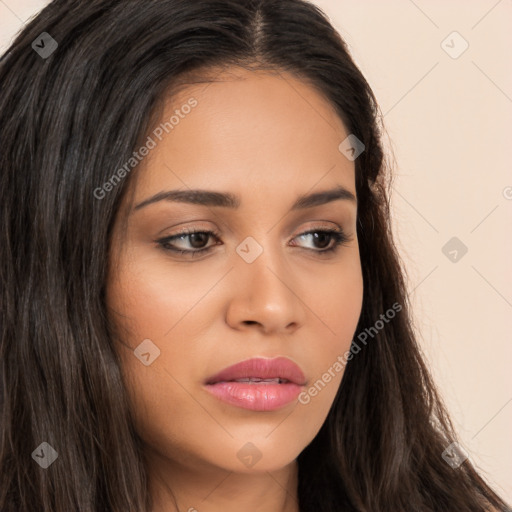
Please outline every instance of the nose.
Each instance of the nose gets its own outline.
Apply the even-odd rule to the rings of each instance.
[[[295,331],[305,322],[305,302],[304,291],[301,287],[301,282],[304,287],[307,282],[291,270],[284,260],[284,255],[277,254],[280,249],[265,249],[251,264],[237,257],[234,270],[231,274],[233,285],[226,317],[226,322],[233,328],[237,330],[257,329],[266,334],[289,334]]]

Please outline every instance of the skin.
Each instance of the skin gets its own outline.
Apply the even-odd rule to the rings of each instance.
[[[362,307],[363,285],[356,229],[357,202],[344,199],[297,211],[289,211],[298,196],[342,186],[356,195],[354,165],[337,147],[349,134],[329,103],[314,89],[289,74],[231,69],[214,82],[189,85],[166,103],[161,120],[166,120],[193,96],[199,104],[172,129],[144,159],[130,183],[131,193],[126,195],[114,227],[107,295],[109,314],[120,335],[117,344],[138,433],[143,440],[154,512],[187,511],[210,512],[214,511],[297,512],[297,456],[313,440],[328,414],[343,375],[341,370],[307,405],[295,402],[273,412],[256,412],[225,404],[203,388],[204,379],[237,362],[254,357],[288,357],[302,368],[310,388],[350,346]],[[236,209],[162,200],[137,209],[133,208],[161,191],[199,189],[236,193],[242,204]],[[190,237],[173,240],[174,247],[191,250],[211,246],[210,252],[194,258],[168,252],[154,240],[177,234],[182,227],[219,232],[219,238],[205,236],[195,243]],[[323,257],[320,251],[335,244],[333,237],[318,241],[312,235],[298,236],[309,230],[342,229],[350,240]],[[133,354],[136,347],[147,338],[160,350],[160,355],[147,367]],[[250,235],[264,250],[251,264],[245,261],[235,250]],[[255,448],[245,448],[262,456],[251,468],[236,455],[249,441]]]

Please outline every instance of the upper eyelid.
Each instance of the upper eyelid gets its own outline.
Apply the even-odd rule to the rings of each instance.
[[[184,237],[188,235],[200,233],[205,233],[217,238],[221,236],[219,232],[215,229],[201,228],[184,228],[176,233],[160,237],[159,240],[164,240],[175,239],[183,236]],[[310,234],[311,232],[322,231],[333,232],[337,232],[349,236],[347,232],[343,227],[339,226],[335,227],[321,226],[313,226],[299,232],[292,237],[294,238],[306,234]]]
[[[340,219],[336,220],[324,220],[310,221],[312,226],[297,232],[294,237],[312,230],[338,230],[346,233],[347,231],[342,225],[344,221],[340,222]],[[220,235],[220,229],[200,225],[199,226],[185,227],[181,228],[175,233],[169,235],[165,235],[160,238],[164,238],[179,237],[180,235],[184,235],[198,233],[211,233]],[[233,235],[234,231],[229,227],[226,231],[229,235]],[[319,224],[314,224],[316,222]]]

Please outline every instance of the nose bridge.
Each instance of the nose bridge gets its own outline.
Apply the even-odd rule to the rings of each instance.
[[[244,239],[236,249],[238,256],[234,276],[236,281],[235,292],[232,297],[233,305],[238,305],[232,309],[237,312],[238,321],[245,321],[257,322],[268,329],[284,328],[293,323],[299,322],[300,316],[300,302],[293,292],[293,277],[285,260],[286,255],[282,246],[272,234],[262,229],[257,233]]]
[[[284,285],[277,279],[276,274],[280,275],[280,269],[286,267],[282,263],[284,257],[281,247],[277,247],[277,243],[270,243],[270,237],[266,237],[261,245],[254,237],[248,237],[241,245],[239,252],[245,254],[241,256],[243,263],[239,261],[239,266],[242,267],[241,274],[247,276],[244,280],[249,283],[255,288],[264,288],[265,290],[279,293],[280,288]],[[246,254],[248,258],[243,258]]]
[[[268,229],[266,224],[262,222],[257,229],[252,229],[250,234],[237,246],[236,251],[241,261],[236,262],[242,279],[253,282],[253,285],[264,284],[267,288],[276,291],[283,287],[282,282],[275,275],[282,275],[281,279],[285,278],[285,274],[289,273],[287,270],[285,249],[277,236],[277,229]]]

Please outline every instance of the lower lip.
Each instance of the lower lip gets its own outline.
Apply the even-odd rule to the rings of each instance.
[[[270,384],[265,384],[255,383],[251,384],[244,382],[222,382],[206,385],[206,389],[212,394],[221,400],[232,405],[242,408],[255,411],[271,411],[276,410],[292,402],[297,400],[302,388],[300,385],[292,383]]]

